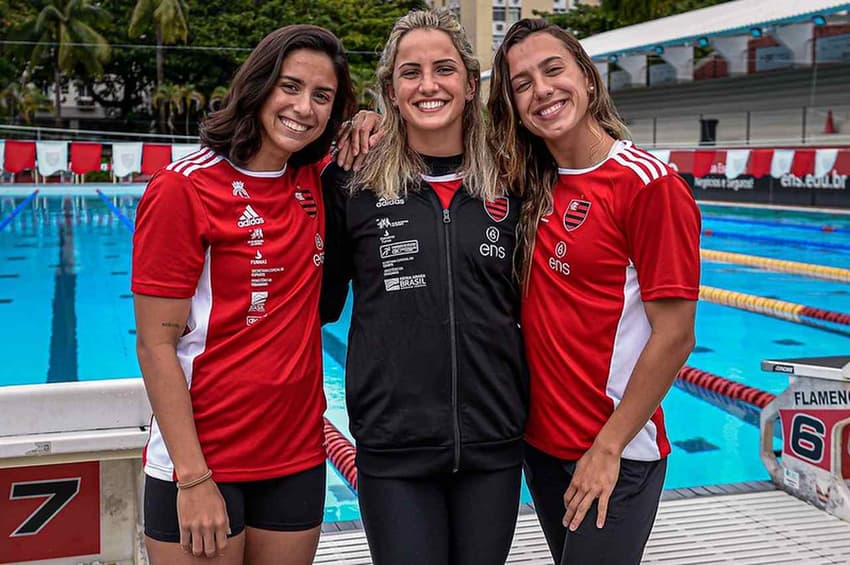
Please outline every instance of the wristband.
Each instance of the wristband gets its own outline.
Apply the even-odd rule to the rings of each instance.
[[[191,481],[183,482],[178,481],[176,485],[178,489],[182,490],[191,488],[196,486],[208,480],[212,477],[212,472],[209,468],[205,473],[199,477]]]

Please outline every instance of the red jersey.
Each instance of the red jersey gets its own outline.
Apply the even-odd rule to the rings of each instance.
[[[197,432],[206,461],[218,481],[252,481],[289,475],[316,466],[324,460],[322,416],[326,406],[322,385],[322,349],[318,308],[324,252],[324,221],[319,164],[272,172],[254,172],[241,169],[207,148],[168,165],[152,178],[138,205],[134,237],[132,291],[139,294],[175,298],[192,298],[185,334],[178,340],[177,353],[189,387]],[[163,480],[175,480],[174,467],[155,419],[144,454],[145,473]]]
[[[559,169],[559,179],[553,190],[553,211],[542,218],[538,227],[528,289],[522,307],[522,323],[531,375],[530,412],[525,439],[538,449],[562,459],[576,460],[584,455],[621,400],[638,358],[649,339],[650,327],[643,302],[664,298],[699,299],[699,212],[688,185],[661,161],[627,141],[616,141],[605,161],[588,169]],[[648,461],[665,457],[670,451],[660,406],[623,452],[623,458]]]

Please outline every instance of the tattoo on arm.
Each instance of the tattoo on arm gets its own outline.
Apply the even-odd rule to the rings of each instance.
[[[173,322],[164,321],[160,323],[162,327],[165,327],[177,329],[181,329],[185,327],[180,324]]]

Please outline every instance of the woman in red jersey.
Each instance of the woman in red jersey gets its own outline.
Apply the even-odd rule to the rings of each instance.
[[[215,556],[217,563],[307,564],[313,561],[323,515],[325,475],[322,416],[325,406],[322,385],[320,326],[318,308],[325,237],[321,193],[321,167],[337,128],[353,111],[354,101],[346,58],[339,40],[321,27],[299,25],[281,28],[265,37],[237,72],[222,109],[212,114],[201,127],[203,149],[167,166],[152,178],[139,204],[134,239],[132,288],[135,294],[138,358],[155,417],[144,455],[146,547],[152,564],[197,564]]]
[[[689,188],[679,176],[651,154],[633,145],[594,64],[575,37],[542,20],[524,20],[513,25],[495,56],[489,105],[492,122],[490,139],[505,181],[524,198],[520,237],[524,249],[522,323],[531,377],[530,415],[526,431],[526,477],[556,564],[638,564],[656,513],[670,448],[665,432],[660,403],[693,346],[695,309],[699,282],[699,213]]]

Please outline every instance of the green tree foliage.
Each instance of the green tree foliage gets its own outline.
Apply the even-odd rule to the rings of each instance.
[[[94,29],[113,47],[111,59],[102,63],[103,73],[99,78],[79,64],[72,73],[73,79],[86,83],[96,102],[107,110],[112,120],[108,127],[117,131],[159,131],[163,133],[182,133],[188,123],[190,134],[197,131],[197,119],[221,101],[228,85],[238,67],[262,38],[276,28],[295,23],[310,23],[326,27],[339,36],[350,53],[350,66],[360,102],[365,106],[372,103],[374,74],[380,51],[395,20],[412,9],[425,7],[420,0],[0,0],[0,37],[7,38],[24,22],[35,20],[43,7],[54,4],[97,6],[113,17],[98,22]],[[44,89],[54,82],[53,65],[43,64],[24,77],[32,49],[6,47],[0,60],[0,91],[11,83],[32,83]],[[190,103],[169,102],[167,92],[182,86],[196,92]],[[170,20],[169,27],[157,35],[158,25]],[[166,115],[160,124],[156,118],[160,107]],[[201,97],[209,102],[201,109],[196,108]],[[151,108],[155,94],[157,99],[156,109]],[[157,46],[164,57],[156,58]],[[169,88],[157,90],[158,83]]]
[[[37,3],[38,14],[29,18],[23,22],[22,29],[24,36],[39,42],[31,48],[30,61],[31,67],[52,66],[54,85],[54,108],[57,126],[61,126],[61,88],[63,75],[70,75],[75,72],[91,76],[100,76],[103,72],[103,65],[110,57],[110,47],[107,41],[95,28],[108,19],[109,15],[103,9],[87,0],[50,0]]]
[[[651,20],[726,2],[730,0],[603,0],[600,6],[578,5],[573,10],[560,14],[540,14],[550,22],[570,31],[580,39],[595,34]]]
[[[167,44],[174,44],[179,40],[186,44],[189,31],[188,17],[189,7],[186,0],[137,0],[130,19],[128,30],[129,38],[137,38],[147,31],[153,29],[156,41],[157,87],[164,82],[164,61],[163,46]]]

